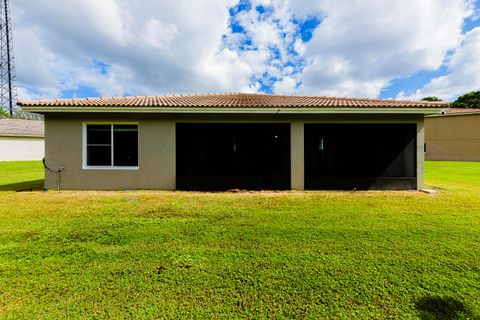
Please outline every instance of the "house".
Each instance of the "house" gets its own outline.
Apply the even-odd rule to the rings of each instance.
[[[254,94],[227,93],[218,94],[48,100],[18,102],[24,111],[45,114],[46,164],[53,171],[62,170],[58,173],[46,171],[46,188],[75,189],[154,189],[185,190],[268,189],[272,190],[293,189],[423,189],[424,159],[424,115],[441,114],[448,106],[441,102],[379,100],[309,96],[285,96]]]
[[[425,121],[425,129],[426,151],[425,156],[427,160],[473,161],[480,161],[480,108],[476,109],[459,109],[451,108],[440,114],[426,116]]]
[[[2,118],[0,121],[0,161],[40,160],[44,157],[44,125],[43,121],[16,119]]]

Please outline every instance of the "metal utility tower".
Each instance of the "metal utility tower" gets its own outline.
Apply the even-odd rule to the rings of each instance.
[[[17,92],[15,82],[16,77],[15,74],[14,53],[12,39],[12,30],[10,13],[9,0],[1,0],[0,17],[0,106],[12,116],[16,110]]]

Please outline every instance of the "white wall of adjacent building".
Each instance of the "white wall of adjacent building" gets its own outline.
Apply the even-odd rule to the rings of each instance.
[[[34,160],[41,160],[44,156],[44,138],[26,137],[0,137],[0,161],[11,161]]]

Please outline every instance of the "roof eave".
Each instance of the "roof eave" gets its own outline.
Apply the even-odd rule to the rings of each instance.
[[[44,138],[44,135],[34,135],[20,134],[16,134],[0,133],[0,137],[13,138]]]
[[[443,112],[439,114],[433,114],[426,116],[429,117],[441,117],[448,116],[446,117],[457,116],[461,116],[476,115],[480,115],[480,112],[459,112],[453,113]]]
[[[443,108],[413,107],[399,107],[395,108],[383,107],[361,107],[357,108],[347,107],[333,107],[309,108],[303,107],[277,108],[273,107],[263,108],[259,107],[251,108],[228,108],[214,107],[210,108],[202,107],[69,107],[47,106],[21,106],[24,111],[43,114],[50,113],[155,113],[174,114],[191,113],[196,114],[200,113],[205,114],[240,114],[244,113],[261,114],[357,114],[420,114],[429,115],[440,114],[446,111],[447,107]]]

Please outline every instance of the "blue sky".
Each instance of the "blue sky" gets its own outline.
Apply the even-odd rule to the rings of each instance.
[[[437,95],[449,101],[466,92],[480,89],[480,69],[477,45],[480,41],[479,1],[463,0],[404,0],[401,4],[385,0],[374,1],[360,0],[345,1],[323,0],[272,1],[268,0],[207,0],[193,4],[189,1],[141,0],[132,3],[126,0],[78,1],[67,4],[60,0],[40,4],[32,0],[18,0],[12,7],[15,25],[18,83],[20,98],[60,98],[182,93],[221,92],[231,91],[302,95],[325,95],[415,99],[428,95]],[[183,10],[187,4],[192,10]]]

